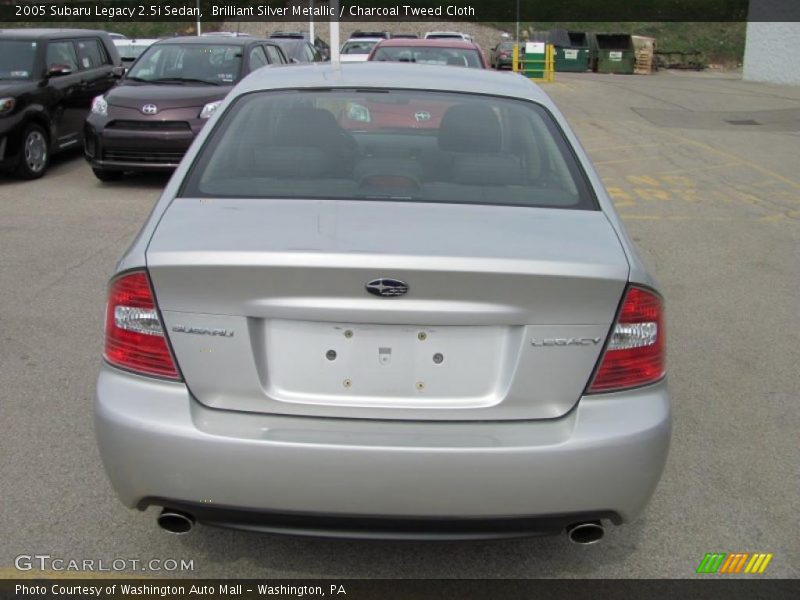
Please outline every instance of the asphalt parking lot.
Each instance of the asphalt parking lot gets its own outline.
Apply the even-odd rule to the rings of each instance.
[[[103,473],[92,432],[92,400],[101,351],[105,284],[117,258],[131,240],[167,180],[157,176],[134,176],[114,184],[100,184],[79,155],[59,157],[45,179],[26,183],[0,176],[0,487],[0,577],[18,576],[13,560],[20,554],[45,554],[66,559],[193,559],[194,572],[142,574],[211,577],[691,577],[706,552],[769,552],[775,555],[763,577],[800,576],[800,497],[798,484],[800,409],[800,90],[741,82],[734,75],[662,73],[652,78],[562,74],[546,88],[567,116],[591,154],[629,230],[656,273],[667,298],[670,382],[674,413],[673,444],[664,477],[648,510],[638,522],[610,530],[601,544],[583,547],[570,544],[565,537],[462,543],[371,542],[280,537],[199,527],[189,536],[173,537],[156,528],[154,508],[145,514],[129,511],[116,500]]]

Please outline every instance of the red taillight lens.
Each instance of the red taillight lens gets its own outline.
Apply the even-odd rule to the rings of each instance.
[[[122,276],[112,281],[107,302],[104,358],[111,364],[138,373],[173,379],[181,379],[166,340],[147,274],[143,271],[137,271]]]
[[[659,380],[664,376],[666,354],[662,299],[656,294],[640,287],[629,287],[609,342],[588,393],[608,392],[645,385]]]

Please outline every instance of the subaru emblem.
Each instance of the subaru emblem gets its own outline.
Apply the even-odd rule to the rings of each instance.
[[[431,119],[431,115],[429,112],[425,111],[420,111],[415,113],[414,117],[417,122],[425,122],[430,120]]]
[[[147,104],[142,107],[141,112],[146,115],[153,115],[157,114],[158,110],[157,106],[153,104]]]
[[[366,289],[370,294],[381,297],[397,297],[405,295],[409,289],[407,284],[399,280],[387,278],[380,278],[371,281],[366,284]]]

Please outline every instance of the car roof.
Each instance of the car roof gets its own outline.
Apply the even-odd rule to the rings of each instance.
[[[361,42],[368,42],[372,41],[379,42],[386,41],[386,38],[374,37],[357,37],[355,38],[350,38],[345,41],[345,43],[352,42],[360,43]]]
[[[120,47],[120,46],[143,45],[152,45],[152,44],[162,40],[162,38],[135,38],[131,39],[125,38],[127,39],[114,39],[113,41],[115,46]]]
[[[385,40],[380,43],[380,47],[431,47],[446,48],[469,49],[480,49],[476,43],[455,38],[449,39],[407,39],[401,38],[399,39],[393,39]]]
[[[237,36],[212,35],[208,36],[185,36],[163,39],[157,42],[156,45],[175,44],[212,45],[236,46],[237,45],[244,46],[254,42],[274,42],[274,40],[269,40],[247,36]]]
[[[108,35],[108,32],[103,30],[81,29],[40,28],[18,28],[6,28],[0,30],[0,38],[27,39],[35,40],[68,37],[96,37],[99,35]]]
[[[547,95],[535,84],[522,75],[498,72],[487,69],[460,69],[449,66],[427,65],[386,62],[366,62],[335,65],[328,63],[296,65],[286,69],[259,69],[250,74],[234,89],[233,97],[251,92],[276,89],[335,88],[350,88],[367,89],[372,88],[467,92],[529,99],[548,106],[553,106]]]

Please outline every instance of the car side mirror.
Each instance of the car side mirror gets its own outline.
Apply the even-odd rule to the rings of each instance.
[[[48,77],[57,77],[71,74],[72,70],[69,66],[60,64],[52,64],[49,68],[47,73]]]
[[[116,78],[120,78],[124,76],[128,70],[125,66],[116,66],[111,69],[112,75]]]

